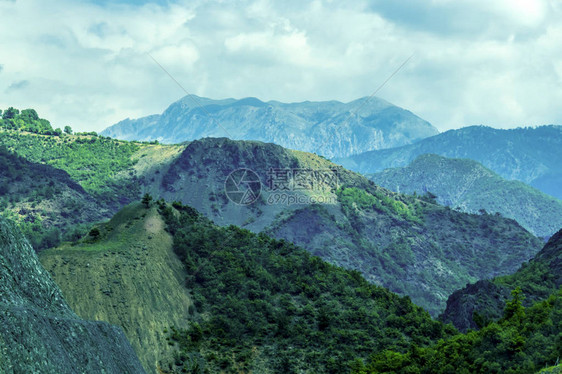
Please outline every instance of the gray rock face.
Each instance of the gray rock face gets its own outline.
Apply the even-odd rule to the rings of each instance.
[[[287,148],[317,153],[327,157],[343,157],[371,150],[402,146],[430,136],[437,135],[438,131],[432,125],[408,111],[393,105],[379,98],[362,98],[349,103],[343,103],[335,101],[323,102],[307,102],[286,104],[274,101],[264,102],[254,98],[217,100],[194,97],[186,97],[174,103],[161,115],[154,115],[135,120],[127,119],[102,131],[103,135],[125,140],[158,140],[164,143],[176,143],[208,137],[226,137],[236,140],[256,140],[275,143]]]
[[[66,303],[59,289],[39,262],[35,253],[27,241],[12,223],[0,218],[0,373],[5,374],[36,373],[46,374],[87,373],[144,373],[144,370],[126,338],[120,329],[104,322],[85,321],[78,318]]]

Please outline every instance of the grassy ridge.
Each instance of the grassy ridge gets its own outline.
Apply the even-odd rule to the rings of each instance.
[[[188,311],[192,308],[192,300],[184,282],[187,275],[183,266],[172,250],[172,237],[164,230],[165,226],[156,209],[147,209],[138,202],[124,208],[107,223],[96,225],[99,234],[86,236],[78,242],[64,244],[60,247],[46,250],[40,253],[40,261],[60,287],[70,306],[81,318],[101,320],[121,326],[148,373],[158,373],[158,367],[168,365],[162,361],[172,356],[175,349],[167,343],[167,330],[171,326],[186,328],[191,317]]]
[[[30,241],[35,250],[39,250],[58,245],[61,240],[74,240],[81,236],[86,229],[87,223],[103,219],[107,214],[107,210],[100,206],[94,198],[90,195],[65,172],[47,165],[33,163],[7,150],[4,146],[0,146],[0,206],[1,214],[17,222],[20,229]]]
[[[0,143],[10,150],[32,162],[46,164],[65,171],[88,192],[112,204],[120,198],[114,196],[116,191],[121,191],[120,195],[127,193],[126,185],[129,189],[132,183],[127,179],[121,181],[117,180],[120,173],[131,169],[134,164],[131,156],[140,149],[140,144],[119,141],[94,135],[69,135],[61,137],[46,135],[39,135],[17,131],[5,131],[0,133]],[[129,194],[136,198],[140,191],[134,189]]]

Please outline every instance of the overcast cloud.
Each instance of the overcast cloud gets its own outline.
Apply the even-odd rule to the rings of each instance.
[[[134,118],[160,112],[185,94],[150,58],[149,53],[191,93],[216,99],[253,97],[289,102],[309,100],[332,100],[349,101],[370,94],[412,54],[414,58],[376,95],[423,117],[441,130],[475,124],[483,124],[501,128],[562,123],[562,7],[559,1],[540,0],[324,1],[120,1],[88,1],[0,0],[0,107],[34,108],[57,127],[71,126],[76,129],[98,131],[126,117]]]

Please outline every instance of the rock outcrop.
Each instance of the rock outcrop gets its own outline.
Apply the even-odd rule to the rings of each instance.
[[[144,373],[144,370],[121,329],[104,322],[85,321],[77,317],[67,304],[60,290],[39,262],[37,256],[28,242],[12,223],[0,218],[0,373],[6,374],[33,373],[49,374],[84,373]]]

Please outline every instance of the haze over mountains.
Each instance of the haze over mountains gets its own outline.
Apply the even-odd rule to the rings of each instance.
[[[384,286],[395,292],[410,295],[414,301],[436,315],[443,310],[448,294],[469,282],[514,271],[540,249],[540,242],[515,222],[498,217],[463,214],[446,209],[430,201],[398,194],[379,188],[360,175],[348,171],[314,154],[289,150],[274,144],[209,138],[181,145],[165,145],[121,142],[93,135],[68,136],[61,142],[53,142],[51,137],[6,133],[4,138],[14,151],[39,160],[48,154],[67,155],[57,159],[57,165],[77,176],[102,205],[111,202],[127,203],[147,192],[153,196],[192,205],[220,225],[236,224],[257,232],[264,230],[274,237],[289,240],[332,263],[360,271],[370,281]],[[335,170],[338,179],[336,186],[321,182],[315,190],[303,189],[288,192],[295,198],[323,197],[327,204],[275,202],[275,191],[266,191],[272,168],[280,170]],[[235,204],[225,195],[225,182],[231,172],[241,168],[251,169],[260,177],[264,190],[257,201],[247,206]],[[87,174],[82,172],[93,161],[102,167]],[[442,268],[437,274],[429,269]],[[99,179],[108,181],[100,185]]]
[[[135,120],[127,119],[104,130],[101,134],[122,140],[158,140],[164,143],[175,143],[207,137],[220,137],[227,136],[233,139],[272,142],[288,148],[316,153],[334,160],[349,169],[366,174],[379,172],[387,168],[406,166],[418,156],[431,153],[451,158],[463,158],[475,160],[508,180],[519,180],[562,200],[562,172],[559,166],[562,162],[562,126],[546,126],[501,130],[483,126],[471,126],[438,134],[437,130],[427,122],[407,111],[378,98],[362,98],[346,104],[335,101],[323,102],[309,102],[286,104],[274,101],[264,102],[254,98],[216,100],[187,96],[172,104],[162,115],[154,115]]]
[[[472,126],[446,132],[422,140],[416,143],[392,149],[376,150],[361,154],[334,160],[347,168],[365,174],[378,172],[388,168],[404,167],[422,154],[435,154],[451,158],[462,158],[475,160],[504,178],[510,180],[518,180],[528,184],[552,196],[562,200],[562,126],[549,125],[535,128],[521,128],[506,130],[495,129],[483,126]]]
[[[176,143],[208,137],[228,137],[234,140],[256,140],[275,143],[287,148],[316,153],[329,158],[336,157],[343,157],[368,151],[405,145],[438,133],[437,129],[427,122],[408,111],[393,105],[379,98],[361,98],[348,103],[343,103],[336,101],[318,102],[284,103],[275,101],[263,102],[255,98],[215,100],[194,96],[186,96],[168,107],[161,115],[154,115],[135,120],[127,119],[104,130],[100,134],[118,139],[146,141],[157,140],[163,143]]]

